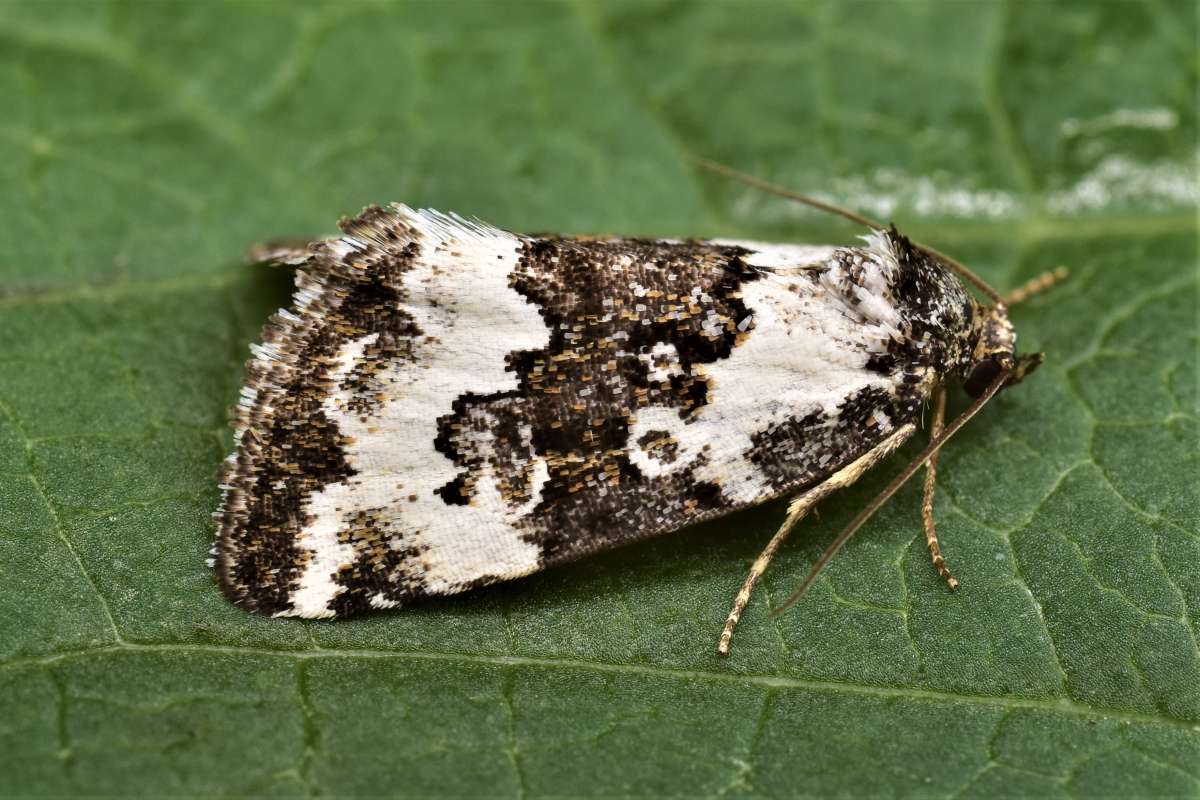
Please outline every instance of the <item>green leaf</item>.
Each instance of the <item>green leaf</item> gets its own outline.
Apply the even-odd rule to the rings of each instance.
[[[1200,792],[1200,557],[1195,6],[1189,2],[692,4],[630,3],[319,4],[7,3],[0,5],[0,271],[0,794],[826,795],[1194,795]],[[1068,284],[1013,310],[1023,347],[1047,351],[1046,367],[984,411],[945,453],[937,509],[944,550],[963,587],[950,595],[929,564],[919,522],[919,487],[907,487],[851,543],[793,612],[773,621],[767,611],[799,581],[829,537],[900,468],[900,456],[823,505],[781,554],[747,613],[728,661],[714,656],[715,638],[738,583],[784,511],[781,502],[526,580],[393,614],[326,624],[256,618],[225,603],[207,566],[219,462],[232,446],[225,420],[262,321],[288,298],[288,275],[240,266],[247,246],[275,236],[320,235],[368,202],[397,200],[467,213],[519,230],[850,241],[849,226],[697,171],[688,158],[699,154],[892,220],[1008,288],[1062,263],[1073,271]]]

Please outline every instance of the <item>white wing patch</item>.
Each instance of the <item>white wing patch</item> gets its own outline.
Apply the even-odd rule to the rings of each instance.
[[[357,473],[347,482],[326,486],[310,498],[307,509],[313,520],[304,530],[299,544],[318,554],[307,563],[288,615],[329,616],[328,603],[342,588],[332,580],[337,568],[352,561],[352,550],[335,539],[347,510],[378,509],[393,523],[396,537],[419,550],[420,567],[429,593],[438,593],[487,575],[517,576],[537,569],[540,548],[525,541],[512,524],[514,516],[488,477],[481,477],[470,505],[448,505],[435,491],[456,477],[453,461],[434,449],[439,415],[449,412],[455,399],[466,393],[486,394],[517,389],[517,376],[505,369],[507,355],[514,350],[544,348],[550,335],[536,308],[507,284],[519,258],[520,240],[513,234],[440,214],[393,207],[422,233],[423,250],[402,280],[407,297],[403,307],[423,332],[414,349],[415,360],[391,366],[380,377],[387,390],[382,406],[364,421],[346,409],[349,399],[342,390],[331,394],[325,410],[351,444],[345,458]],[[367,343],[361,340],[343,347],[344,365]],[[546,475],[545,464],[534,467],[536,474]],[[375,606],[395,604],[377,597]]]
[[[807,268],[827,263],[837,247],[832,245],[806,245],[767,243],[748,240],[728,239],[710,240],[716,245],[739,247],[751,251],[743,260],[748,266],[780,272]]]
[[[673,464],[663,464],[635,447],[635,464],[652,477],[696,467],[695,479],[715,482],[735,505],[757,502],[776,493],[768,479],[750,458],[753,434],[817,410],[832,418],[841,402],[869,386],[889,391],[895,389],[895,378],[864,369],[871,354],[885,351],[887,342],[895,332],[896,310],[888,305],[881,290],[860,308],[850,308],[833,289],[840,268],[828,265],[817,282],[772,275],[792,267],[826,265],[836,248],[787,246],[738,241],[730,243],[753,251],[745,261],[768,271],[766,276],[743,286],[743,299],[753,316],[753,330],[726,358],[702,367],[709,381],[709,402],[684,420],[673,407],[652,407],[639,412],[629,435],[632,443],[653,432],[667,432],[679,447]],[[869,279],[882,281],[885,265],[867,264]],[[884,417],[879,431],[891,432],[893,421]]]

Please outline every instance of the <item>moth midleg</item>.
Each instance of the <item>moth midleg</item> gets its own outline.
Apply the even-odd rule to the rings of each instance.
[[[1003,301],[1006,305],[1011,306],[1025,301],[1034,295],[1042,293],[1069,277],[1069,270],[1062,265],[1054,269],[1044,272],[1033,278],[1004,296]]]
[[[737,595],[720,636],[717,651],[719,655],[728,655],[733,632],[748,603],[754,588],[764,573],[783,542],[797,523],[810,511],[815,504],[833,492],[851,484],[880,461],[899,447],[916,430],[912,424],[906,424],[865,454],[833,474],[820,484],[793,499],[789,505],[787,516],[780,527],[754,562],[749,573]]]
[[[936,469],[940,450],[932,455],[927,462],[921,510],[926,540],[934,566],[952,591],[959,587],[959,583],[949,570],[942,555],[936,531],[933,510],[936,481]],[[933,417],[930,434],[931,441],[940,435],[944,426],[946,402],[946,389],[940,386],[935,392]]]

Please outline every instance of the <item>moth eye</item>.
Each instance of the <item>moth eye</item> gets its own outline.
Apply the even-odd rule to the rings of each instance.
[[[1003,368],[996,358],[986,358],[974,364],[963,385],[965,391],[973,397],[979,397],[995,379],[999,375]]]

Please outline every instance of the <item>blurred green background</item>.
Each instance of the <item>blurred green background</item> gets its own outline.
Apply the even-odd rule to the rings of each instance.
[[[0,3],[0,728],[0,794],[752,795],[1089,796],[1200,793],[1200,571],[1197,352],[1197,14],[1194,2],[890,2]],[[846,549],[795,610],[775,621],[766,612],[804,573],[827,540],[899,467],[899,457],[822,506],[780,556],[745,618],[729,661],[712,654],[729,600],[784,508],[773,505],[499,588],[358,621],[311,623],[254,618],[224,603],[206,566],[218,464],[231,445],[225,417],[263,320],[289,299],[287,275],[241,266],[248,245],[274,236],[321,235],[366,203],[396,200],[470,214],[516,230],[851,241],[853,228],[696,170],[697,154],[882,217],[962,259],[1003,289],[1062,263],[1074,271],[1069,284],[1014,311],[1023,345],[1048,351],[1047,367],[987,409],[945,453],[937,512],[946,555],[964,588],[950,596],[929,565],[920,531],[917,486],[904,490]]]

